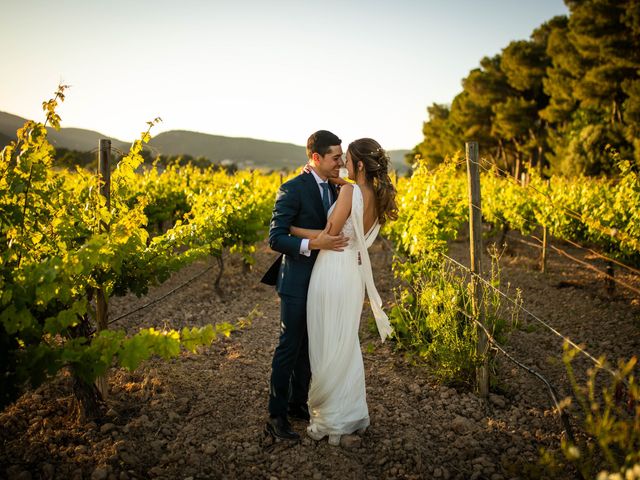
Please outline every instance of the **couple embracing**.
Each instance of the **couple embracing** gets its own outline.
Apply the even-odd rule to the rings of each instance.
[[[364,369],[358,334],[365,292],[368,296],[382,342],[393,331],[381,306],[382,302],[374,284],[368,250],[385,221],[396,218],[395,189],[388,175],[391,160],[375,140],[366,138],[356,140],[349,145],[344,163],[341,140],[331,132],[322,130],[312,134],[307,143],[308,163],[303,173],[283,184],[278,191],[269,232],[269,247],[282,254],[262,280],[275,285],[281,301],[280,319],[281,327],[279,342],[273,357],[269,401],[269,417],[265,432],[276,438],[296,441],[300,436],[292,429],[289,419],[308,421],[307,434],[318,441],[327,436],[330,444],[339,445],[341,435],[363,432],[370,424],[366,399]],[[351,183],[339,179],[339,169],[345,166]]]

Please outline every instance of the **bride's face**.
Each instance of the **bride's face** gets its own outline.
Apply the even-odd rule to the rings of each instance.
[[[348,174],[348,178],[353,181],[357,180],[356,179],[356,174],[357,176],[356,170],[353,159],[349,151],[347,151],[346,158],[346,166]]]

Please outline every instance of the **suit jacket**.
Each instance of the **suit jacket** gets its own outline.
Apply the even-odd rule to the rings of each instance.
[[[270,225],[269,238],[269,244],[272,249],[282,254],[270,268],[261,280],[265,284],[275,285],[278,293],[306,299],[309,282],[313,265],[318,254],[318,250],[313,250],[310,257],[300,254],[301,239],[290,235],[289,228],[293,225],[303,228],[314,229],[323,229],[326,225],[326,217],[319,188],[314,176],[310,173],[304,173],[282,184],[278,191]],[[337,197],[335,186],[329,183],[334,201]]]

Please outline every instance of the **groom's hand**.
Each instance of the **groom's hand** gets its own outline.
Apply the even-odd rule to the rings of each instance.
[[[324,250],[343,251],[348,244],[349,238],[345,236],[341,233],[335,236],[329,234],[331,224],[330,221],[315,239],[311,239],[309,243],[309,249],[313,250],[315,249]]]

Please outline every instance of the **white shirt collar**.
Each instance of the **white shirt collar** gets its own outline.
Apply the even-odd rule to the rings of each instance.
[[[318,184],[323,183],[328,183],[328,178],[327,180],[323,180],[313,169],[311,169],[311,173],[312,173],[315,179]]]

